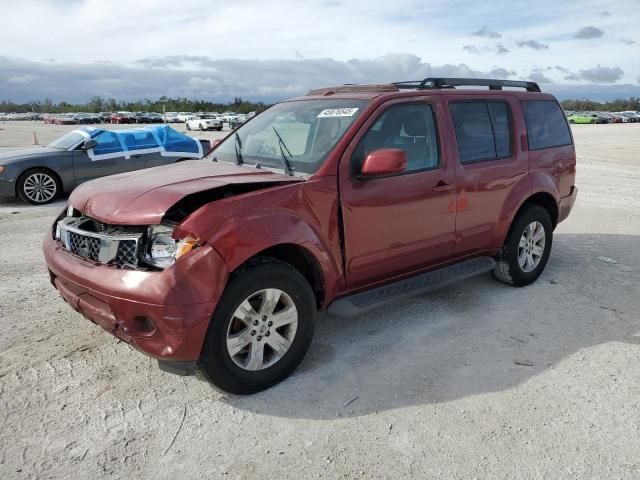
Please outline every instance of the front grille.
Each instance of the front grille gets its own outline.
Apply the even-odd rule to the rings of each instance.
[[[115,261],[118,267],[120,268],[136,266],[137,264],[137,245],[135,241],[131,240],[124,240],[119,242],[118,249]]]
[[[69,241],[68,248],[71,253],[94,261],[98,261],[100,252],[101,242],[99,238],[81,235],[73,232],[69,232]]]
[[[56,236],[64,248],[73,254],[92,261],[120,268],[134,268],[138,267],[139,250],[145,229],[133,227],[125,227],[109,225],[94,219],[82,216],[84,217],[66,217],[58,221]]]
[[[107,230],[109,226],[108,225],[104,223],[94,219],[90,219],[91,225],[93,227],[93,231],[101,233],[106,231]]]

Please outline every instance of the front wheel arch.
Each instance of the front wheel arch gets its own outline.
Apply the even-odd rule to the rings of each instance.
[[[261,261],[261,259],[270,258],[290,265],[305,277],[314,292],[317,308],[320,309],[324,303],[325,289],[325,283],[324,274],[318,261],[312,253],[307,249],[297,244],[285,244],[276,245],[263,250],[254,255],[233,271],[235,272],[240,271],[247,266]]]

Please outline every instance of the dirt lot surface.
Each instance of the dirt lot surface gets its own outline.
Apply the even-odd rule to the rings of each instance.
[[[294,376],[268,391],[249,397],[230,396],[217,391],[199,377],[176,377],[159,371],[155,363],[73,312],[50,285],[40,249],[41,240],[65,201],[37,209],[6,198],[0,204],[0,479],[27,478],[362,478],[639,479],[640,469],[640,125],[574,125],[579,160],[579,198],[572,216],[557,229],[549,265],[537,284],[519,290],[497,283],[488,275],[398,303],[348,321],[324,316],[308,355]],[[26,124],[0,124],[0,147],[30,145],[34,128],[42,144],[69,128]]]

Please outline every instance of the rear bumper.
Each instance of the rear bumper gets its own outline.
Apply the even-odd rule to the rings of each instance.
[[[568,196],[561,198],[559,204],[559,212],[558,223],[559,223],[566,219],[570,213],[575,203],[577,196],[578,191],[577,187],[573,186],[571,192]]]
[[[88,319],[145,354],[164,362],[193,362],[199,358],[209,322],[226,283],[228,274],[225,264],[213,248],[205,245],[193,251],[167,270],[156,272],[145,272],[119,269],[95,264],[70,254],[48,235],[44,242],[44,252],[52,283],[66,302]]]

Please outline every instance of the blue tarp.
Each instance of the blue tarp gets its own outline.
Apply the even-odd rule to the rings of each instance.
[[[163,155],[172,156],[184,156],[198,158],[202,156],[202,146],[198,140],[183,134],[166,125],[158,125],[115,130],[107,130],[85,127],[80,129],[97,141],[97,145],[89,152],[92,157],[118,156],[133,151],[159,152]]]

